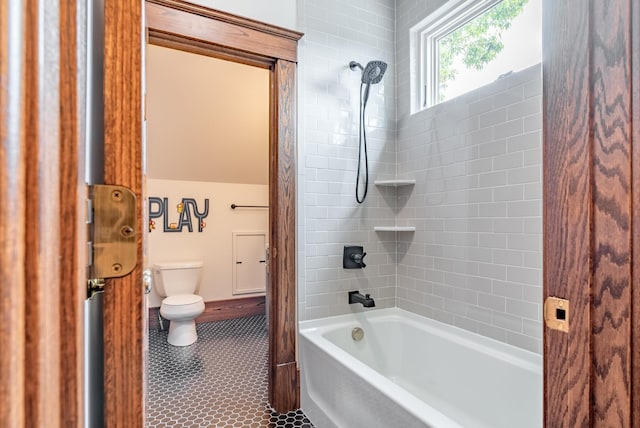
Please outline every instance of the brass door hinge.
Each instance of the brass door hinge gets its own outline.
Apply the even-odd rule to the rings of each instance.
[[[89,240],[88,245],[89,256],[88,297],[102,290],[105,278],[121,277],[130,273],[135,267],[137,263],[136,200],[135,194],[129,189],[123,186],[107,185],[91,185],[88,190],[87,219]]]
[[[568,300],[555,297],[547,297],[544,304],[544,317],[545,323],[548,328],[561,331],[567,333],[569,330],[569,302]]]

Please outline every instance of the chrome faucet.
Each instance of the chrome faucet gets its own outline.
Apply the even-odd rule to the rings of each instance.
[[[359,291],[348,291],[349,300],[349,304],[360,303],[366,308],[375,307],[375,303],[374,299],[370,297],[370,294],[362,295]]]

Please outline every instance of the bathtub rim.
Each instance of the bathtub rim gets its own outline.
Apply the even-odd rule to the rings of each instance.
[[[367,311],[303,321],[299,321],[299,335],[304,334],[309,337],[317,335],[321,336],[337,327],[344,327],[354,322],[359,322],[363,319],[375,320],[385,318],[396,318],[420,328],[440,337],[446,337],[453,340],[459,344],[476,347],[495,358],[508,362],[520,362],[523,367],[537,373],[542,374],[542,355],[468,330],[398,308],[394,307]],[[332,343],[323,337],[327,342]]]

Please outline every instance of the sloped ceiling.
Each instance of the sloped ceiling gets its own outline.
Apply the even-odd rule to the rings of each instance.
[[[153,45],[147,45],[146,88],[147,171],[149,178],[254,184],[268,184],[269,102],[269,70]]]

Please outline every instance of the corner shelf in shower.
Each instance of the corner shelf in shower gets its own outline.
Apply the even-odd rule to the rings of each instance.
[[[416,227],[412,226],[375,226],[373,231],[380,232],[414,232],[416,231]]]
[[[393,180],[375,180],[374,183],[376,186],[391,187],[411,186],[416,184],[416,180],[414,179],[395,179]]]
[[[397,188],[405,186],[412,186],[416,184],[416,179],[392,179],[390,180],[375,180],[374,183],[376,186]],[[373,231],[380,232],[415,232],[416,228],[413,226],[375,226]]]

